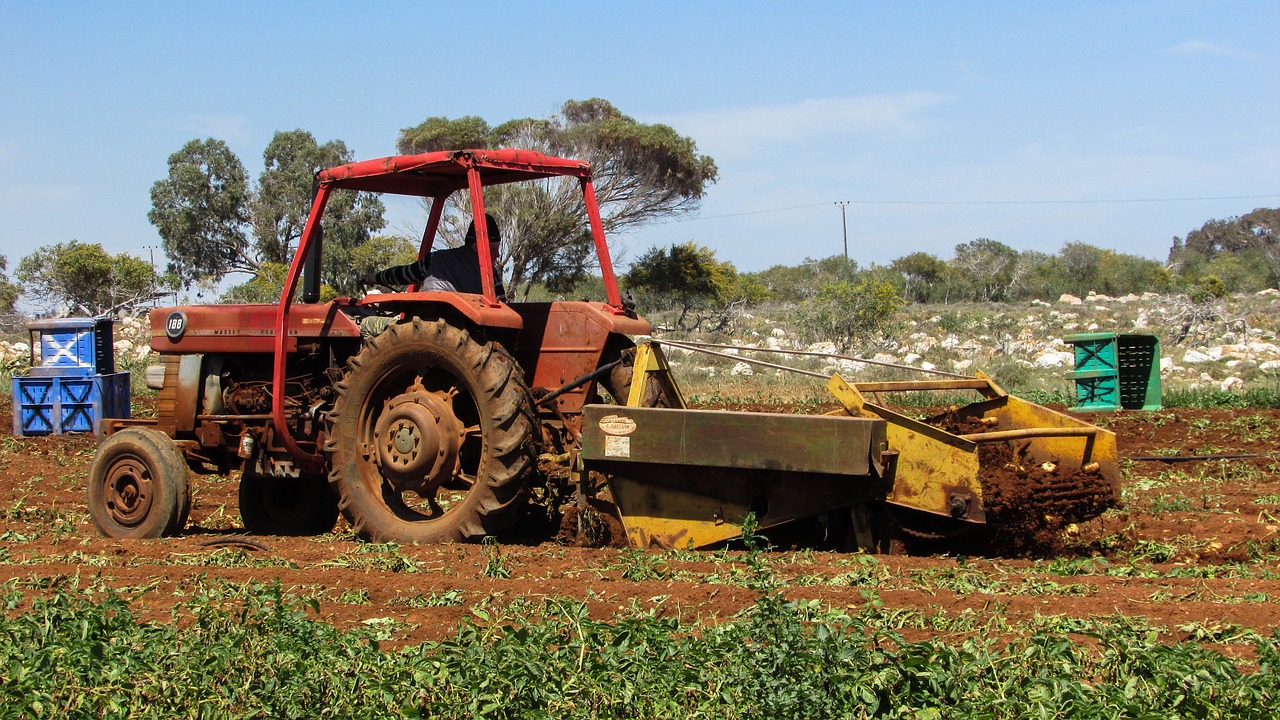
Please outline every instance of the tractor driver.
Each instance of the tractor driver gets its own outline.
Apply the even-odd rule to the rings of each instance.
[[[360,278],[367,285],[399,286],[420,283],[421,291],[446,291],[481,294],[482,288],[475,224],[473,220],[468,229],[463,246],[455,248],[447,248],[431,252],[414,263],[391,267],[378,272],[370,272]],[[502,284],[500,268],[497,261],[501,238],[496,220],[486,212],[485,217],[493,262],[494,291],[500,300],[505,300],[505,292]]]

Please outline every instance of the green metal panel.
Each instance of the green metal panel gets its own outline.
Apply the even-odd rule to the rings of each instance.
[[[820,416],[585,405],[582,436],[584,460],[594,460],[688,466],[759,469],[863,476],[871,471],[870,453],[879,451],[885,434],[884,420],[835,416]]]

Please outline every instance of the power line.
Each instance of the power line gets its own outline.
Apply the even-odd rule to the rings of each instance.
[[[1263,199],[1280,198],[1279,194],[1157,198],[1093,199],[990,200],[959,201],[951,200],[860,200],[840,201],[835,204],[854,205],[920,205],[943,206],[1022,205],[1112,204],[1123,204]],[[689,222],[772,213],[829,206],[830,202],[808,204],[732,213],[676,219],[668,221],[674,223]]]

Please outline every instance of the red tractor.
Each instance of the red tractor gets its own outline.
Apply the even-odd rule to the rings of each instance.
[[[241,471],[239,495],[242,520],[249,531],[282,534],[322,533],[332,529],[340,510],[360,537],[376,541],[437,542],[474,540],[509,526],[542,451],[563,455],[579,436],[583,404],[598,400],[600,388],[616,399],[629,393],[631,336],[650,332],[650,325],[623,304],[611,264],[588,163],[519,150],[460,150],[391,157],[348,164],[319,172],[313,204],[278,304],[186,306],[152,310],[152,345],[162,362],[148,370],[148,384],[159,390],[156,420],[103,420],[101,444],[91,467],[88,495],[93,522],[109,537],[156,537],[182,531],[190,508],[189,469],[202,473]],[[564,176],[578,178],[604,282],[606,300],[508,304],[496,296],[492,275],[482,271],[482,293],[405,291],[320,302],[322,229],[325,205],[335,190],[370,191],[431,199],[419,257],[430,252],[449,196],[468,189],[481,269],[493,266],[485,218],[484,187]],[[362,334],[362,321],[381,316],[382,332]]]

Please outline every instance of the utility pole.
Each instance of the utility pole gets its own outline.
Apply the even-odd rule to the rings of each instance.
[[[843,243],[844,257],[847,262],[848,259],[848,247],[847,230],[846,209],[849,204],[849,201],[838,201],[833,204],[840,206],[842,217]]]

